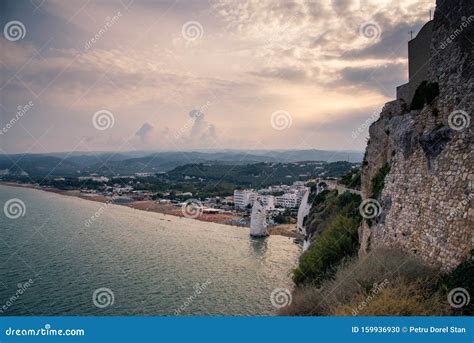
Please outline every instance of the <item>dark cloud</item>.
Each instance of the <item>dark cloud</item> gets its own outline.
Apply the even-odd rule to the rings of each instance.
[[[390,64],[386,65],[373,67],[363,67],[359,68],[351,67],[345,68],[340,72],[341,78],[334,84],[341,86],[348,86],[370,88],[380,92],[386,96],[390,97],[394,97],[396,87],[406,82],[407,80],[405,76],[406,73],[404,64]]]
[[[340,132],[350,133],[357,130],[360,127],[368,128],[367,123],[371,123],[377,120],[379,117],[382,107],[378,107],[361,109],[354,109],[345,114],[336,116],[331,114],[326,115],[327,120],[322,123],[306,123],[304,127],[305,130],[319,132],[335,132],[342,131]]]
[[[146,122],[139,128],[135,134],[135,135],[139,137],[143,140],[145,140],[154,129],[154,127],[150,124]]]
[[[82,41],[77,41],[76,37],[82,35],[87,35],[87,31],[71,22],[67,19],[54,14],[52,10],[55,6],[55,2],[43,1],[39,0],[35,1],[1,1],[0,12],[0,24],[2,29],[6,23],[12,20],[18,20],[25,24],[26,34],[23,42],[36,44],[40,47],[44,45],[48,48],[65,46],[81,47]],[[79,9],[83,4],[77,1],[74,5]]]
[[[353,2],[352,0],[332,0],[332,5],[333,9],[336,13],[341,14],[347,11],[350,7]]]
[[[389,19],[381,16],[376,21],[381,30],[380,40],[371,45],[362,49],[349,51],[345,55],[345,57],[350,59],[367,58],[384,58],[407,57],[407,45],[410,38],[410,32],[413,31],[413,38],[425,22],[420,20],[414,24],[400,23],[394,26],[390,25]]]
[[[198,110],[191,110],[188,115],[192,118],[196,120],[196,121],[205,119],[204,118],[204,113],[202,111]]]

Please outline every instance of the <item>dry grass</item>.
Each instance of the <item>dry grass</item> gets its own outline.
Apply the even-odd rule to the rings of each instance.
[[[303,316],[320,315],[444,315],[449,309],[445,298],[436,292],[437,270],[427,266],[414,257],[405,254],[397,250],[383,250],[374,251],[365,258],[347,261],[341,265],[332,279],[325,280],[320,287],[308,286],[298,288],[294,291],[292,304],[280,311],[280,315],[299,315]]]
[[[420,316],[449,315],[451,310],[445,296],[438,292],[431,294],[419,283],[410,283],[404,280],[398,280],[397,284],[383,289],[369,301],[362,294],[358,294],[351,303],[345,305],[341,305],[335,308],[332,314],[338,316],[349,316],[353,315],[370,316]]]

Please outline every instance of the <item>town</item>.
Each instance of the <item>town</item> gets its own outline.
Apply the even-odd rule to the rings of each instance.
[[[110,177],[95,175],[78,177],[77,181],[84,186],[71,192],[80,192],[80,197],[92,200],[103,200],[132,207],[181,216],[182,209],[189,204],[196,207],[200,215],[193,219],[201,219],[239,226],[249,226],[252,207],[257,200],[265,211],[269,225],[295,223],[298,209],[305,194],[313,186],[318,185],[320,189],[336,187],[336,178],[324,179],[319,178],[302,181],[296,181],[289,185],[276,185],[255,189],[234,189],[233,195],[217,196],[208,197],[201,199],[191,192],[167,191],[161,193],[143,189],[144,178],[152,177],[152,175],[138,174],[140,175]],[[64,177],[54,178],[54,182],[68,182]],[[50,186],[40,188],[51,189]]]
[[[118,204],[142,210],[236,226],[250,226],[253,205],[257,202],[264,214],[265,225],[271,227],[278,225],[295,224],[299,207],[306,192],[313,186],[337,188],[341,191],[341,186],[356,190],[360,185],[360,164],[343,161],[334,162],[314,161],[305,162],[236,164],[208,163],[188,164],[163,172],[130,171],[126,174],[76,171],[76,175],[38,175],[30,166],[29,173],[23,169],[13,168],[0,170],[0,182],[21,185],[94,201]],[[190,205],[193,210],[191,216],[187,210]]]

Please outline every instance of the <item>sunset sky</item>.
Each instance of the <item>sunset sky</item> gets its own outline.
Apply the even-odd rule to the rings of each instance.
[[[365,148],[367,133],[364,123],[375,119],[383,104],[395,97],[395,87],[407,81],[407,43],[412,29],[416,33],[429,18],[429,9],[434,10],[434,0],[407,0],[235,1],[206,0],[179,1],[88,1],[9,0],[0,2],[0,22],[3,34],[0,38],[0,130],[0,153],[72,151],[164,150],[215,149],[299,149],[303,148],[361,150]],[[24,37],[12,37],[6,28],[14,20],[24,25]],[[111,120],[103,128],[96,122],[102,115]],[[16,120],[18,107],[29,105],[27,111]]]

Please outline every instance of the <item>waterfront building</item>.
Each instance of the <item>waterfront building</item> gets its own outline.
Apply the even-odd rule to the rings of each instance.
[[[257,194],[252,190],[235,190],[234,193],[234,205],[236,209],[240,209],[241,210],[245,209],[249,205],[253,205],[254,201],[256,200]]]
[[[279,206],[287,208],[293,208],[297,207],[298,203],[298,198],[297,194],[293,193],[286,193],[282,195],[275,197],[277,207],[278,206]]]
[[[257,198],[262,204],[265,208],[267,210],[271,210],[275,208],[275,197],[271,195],[262,195]]]
[[[77,179],[80,181],[86,181],[90,180],[96,182],[109,182],[109,178],[104,176],[82,176]]]

